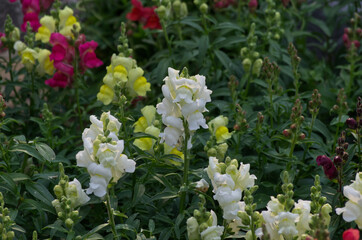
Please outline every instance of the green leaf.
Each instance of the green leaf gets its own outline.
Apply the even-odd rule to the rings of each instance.
[[[47,144],[43,143],[36,143],[35,146],[38,151],[44,159],[50,162],[52,162],[55,158],[56,156],[54,152]]]
[[[346,121],[346,120],[350,117],[346,115],[342,115],[340,119],[340,120],[339,122],[339,117],[335,117],[331,122],[330,125],[336,125],[338,124],[339,126],[343,126]]]
[[[331,36],[331,32],[329,28],[325,22],[321,20],[314,18],[310,18],[309,20],[310,22],[318,27],[329,37]]]
[[[22,152],[27,154],[37,159],[42,162],[44,162],[45,161],[41,154],[32,146],[27,144],[18,144],[16,145],[10,149],[10,151],[15,152]]]
[[[26,189],[32,196],[41,201],[49,206],[52,206],[52,202],[54,199],[54,198],[51,193],[50,193],[46,187],[39,183],[28,183],[30,184],[26,184]]]
[[[231,64],[231,59],[223,52],[219,50],[214,50],[214,52],[217,57],[222,64],[226,69],[229,69]]]
[[[136,203],[140,200],[143,195],[145,191],[145,186],[142,184],[137,183],[135,187],[134,193],[135,191],[135,193],[132,200],[132,204],[130,205],[135,206]]]
[[[28,175],[21,173],[9,173],[8,175],[11,177],[14,182],[21,181],[30,180],[30,177]]]
[[[98,226],[94,228],[86,234],[82,236],[82,239],[88,239],[89,237],[97,232],[103,228],[109,225],[109,223],[103,223],[105,224],[98,225]]]
[[[155,223],[153,219],[150,219],[148,225],[149,231],[152,232],[154,231],[155,227]]]

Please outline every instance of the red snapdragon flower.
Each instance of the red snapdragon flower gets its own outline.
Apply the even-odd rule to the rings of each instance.
[[[54,1],[55,0],[39,0],[40,4],[40,7],[42,11],[44,11],[50,8],[50,7]]]
[[[221,9],[222,8],[226,8],[231,5],[233,5],[237,2],[234,0],[214,0],[214,7],[217,8]]]
[[[87,68],[93,68],[101,66],[104,63],[100,60],[99,60],[94,52],[98,45],[98,43],[92,40],[93,41],[87,42],[86,42],[83,44],[79,45],[80,64],[83,71]]]
[[[138,21],[144,24],[143,28],[156,29],[162,29],[159,19],[155,11],[156,7],[155,6],[151,7],[143,7],[142,3],[138,0],[131,0],[133,7],[131,11],[131,12],[126,15],[127,19],[131,20],[132,21]]]
[[[358,229],[351,229],[353,228],[349,229],[345,231],[344,232],[342,236],[343,238],[343,240],[359,240],[360,238],[360,234]]]
[[[320,155],[322,156],[318,156],[316,160],[318,165],[323,167],[324,172],[327,177],[332,180],[338,176],[338,174],[337,170],[335,166],[331,160],[331,159],[324,155]]]

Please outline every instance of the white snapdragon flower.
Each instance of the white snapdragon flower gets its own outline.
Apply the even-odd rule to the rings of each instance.
[[[66,191],[67,196],[71,199],[73,209],[74,208],[83,205],[89,201],[90,199],[84,191],[79,181],[75,178],[74,179],[74,180],[70,182],[69,183],[67,190],[66,188],[67,193]]]
[[[184,121],[187,121],[188,129],[191,131],[190,136],[192,132],[200,128],[208,128],[208,127],[202,113],[208,110],[205,108],[206,103],[211,101],[210,95],[212,91],[206,88],[205,81],[205,77],[199,75],[188,77],[180,76],[179,71],[171,68],[168,68],[168,75],[164,80],[165,83],[162,87],[164,98],[157,106],[157,112],[162,115],[162,121],[167,126],[164,133],[161,133],[160,136],[168,145],[174,147],[180,143],[180,139],[183,135],[184,131]]]
[[[220,240],[224,230],[224,227],[222,226],[218,226],[217,223],[217,217],[214,211],[211,210],[210,212],[213,220],[212,225],[207,228],[203,231],[202,231],[200,235],[202,240]]]
[[[281,238],[281,237],[278,233],[277,223],[276,218],[272,213],[273,212],[267,211],[262,211],[262,214],[264,221],[266,229],[267,232],[271,239],[276,240],[282,239]]]
[[[276,220],[278,221],[278,226],[279,228],[278,233],[283,235],[287,240],[289,239],[293,239],[294,236],[298,235],[298,231],[295,224],[298,214],[294,214],[289,212],[281,212],[276,216]]]
[[[235,220],[241,220],[236,214],[240,211],[245,211],[245,203],[241,201],[242,195],[242,191],[253,186],[256,178],[254,175],[250,175],[249,170],[251,165],[247,164],[240,163],[240,169],[236,169],[239,164],[235,159],[230,162],[228,166],[223,165],[222,167],[220,163],[218,163],[218,159],[214,157],[209,157],[209,165],[206,170],[211,181],[213,186],[214,198],[219,203],[223,210],[223,218],[231,222]]]
[[[82,135],[84,150],[79,152],[76,156],[77,162],[77,166],[86,167],[91,177],[89,187],[87,190],[87,194],[94,193],[97,197],[102,197],[106,194],[108,185],[110,181],[116,182],[127,172],[131,173],[135,171],[135,162],[122,153],[124,149],[124,141],[118,139],[118,133],[122,124],[117,119],[108,112],[102,114],[99,121],[95,115],[90,117],[91,124],[90,128],[85,128]]]
[[[309,223],[310,219],[311,221],[311,216],[312,216],[310,212],[311,210],[311,205],[310,207],[311,201],[299,200],[298,199],[298,203],[295,203],[295,206],[293,210],[293,213],[297,213],[299,215],[297,219],[297,229],[300,234],[302,234],[306,232],[308,230],[310,230]]]
[[[338,208],[337,207],[336,212],[338,215],[343,214],[343,219],[348,222],[350,222],[355,221],[359,228],[360,229],[362,229],[362,172],[360,172],[356,174],[356,178],[351,185],[347,186],[344,187],[343,192],[344,196],[348,198],[349,200],[346,204],[344,208]]]

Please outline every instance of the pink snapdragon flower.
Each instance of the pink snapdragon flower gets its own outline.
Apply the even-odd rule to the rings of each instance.
[[[21,29],[22,31],[26,31],[27,22],[30,22],[30,26],[31,26],[33,31],[36,32],[41,25],[39,21],[39,17],[40,9],[39,0],[23,0],[22,3],[22,11],[24,15],[23,20],[23,24],[21,25]]]
[[[21,31],[25,32],[26,30],[27,22],[29,22],[31,27],[34,32],[36,32],[41,25],[39,21],[39,18],[37,13],[33,12],[31,12],[24,14],[23,21],[23,22],[21,26]]]
[[[258,6],[258,1],[256,0],[250,0],[248,4],[249,10],[250,13],[254,13],[256,10]]]
[[[87,42],[86,42],[83,44],[79,45],[80,64],[83,71],[87,68],[93,68],[101,66],[104,63],[100,60],[99,60],[94,52],[98,45],[98,43],[92,40],[93,41]]]
[[[54,60],[54,63],[62,61],[65,59],[68,51],[70,52],[69,49],[69,44],[67,38],[63,35],[59,33],[52,33],[49,41],[52,46],[53,46],[52,51],[52,52],[49,57],[50,57],[50,60]]]
[[[57,87],[64,88],[71,84],[72,80],[71,76],[68,75],[60,71],[57,71],[53,76],[52,78],[45,81],[45,85],[46,84],[51,87]]]
[[[40,7],[42,11],[44,11],[50,8],[50,7],[54,1],[55,0],[39,0],[40,4]]]

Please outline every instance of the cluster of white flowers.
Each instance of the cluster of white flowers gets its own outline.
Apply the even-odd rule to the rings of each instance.
[[[343,219],[348,222],[350,222],[355,221],[358,226],[359,229],[362,229],[362,172],[360,172],[356,174],[356,177],[354,182],[350,185],[344,187],[343,192],[344,196],[348,198],[349,200],[346,204],[344,208],[337,208],[335,212],[339,215],[343,213]]]
[[[163,101],[157,105],[157,112],[162,115],[162,121],[166,126],[165,131],[159,135],[169,146],[174,147],[180,144],[181,137],[184,135],[184,122],[186,122],[190,131],[190,137],[194,131],[200,128],[200,126],[206,129],[208,127],[202,113],[208,110],[205,107],[206,103],[211,101],[210,95],[212,91],[208,89],[205,84],[205,77],[200,75],[188,77],[184,76],[184,74],[179,75],[179,71],[168,67],[168,76],[164,80],[165,84],[162,86],[162,90],[164,97]],[[188,144],[188,148],[191,148],[191,140]]]
[[[207,221],[200,224],[195,217],[190,217],[187,221],[187,225],[188,239],[191,240],[220,240],[222,235],[224,231],[224,227],[222,226],[218,226],[217,223],[217,217],[214,211],[211,210],[209,219],[207,219]]]
[[[294,204],[294,209],[291,211],[286,211],[284,206],[277,198],[271,197],[271,199],[267,205],[267,211],[262,211],[262,214],[266,228],[268,234],[271,239],[294,239],[297,237],[299,240],[310,228],[310,224],[313,214],[311,214],[311,201],[301,200]],[[329,217],[327,217],[331,211],[331,207],[328,203],[322,206],[321,212],[324,217],[326,221],[325,224],[329,226]]]
[[[126,172],[131,173],[135,171],[135,162],[122,153],[124,149],[124,141],[118,139],[118,134],[121,124],[117,119],[108,112],[102,114],[99,121],[94,115],[90,116],[91,126],[88,128],[84,129],[82,136],[84,146],[84,150],[79,152],[76,156],[77,162],[77,166],[82,167],[86,167],[91,177],[89,187],[87,190],[87,194],[94,193],[97,197],[102,197],[106,194],[108,185],[111,179],[113,182],[117,182],[120,177]]]
[[[227,163],[219,163],[217,157],[209,157],[209,165],[207,169],[208,175],[212,182],[214,195],[214,199],[217,200],[223,210],[223,218],[227,220],[232,221],[236,220],[240,226],[241,224],[241,219],[236,215],[240,211],[245,211],[245,203],[241,201],[242,195],[242,191],[253,186],[256,178],[256,176],[249,173],[250,168],[250,164],[246,164],[240,163],[240,166],[238,170],[239,162],[235,159],[234,159]]]

